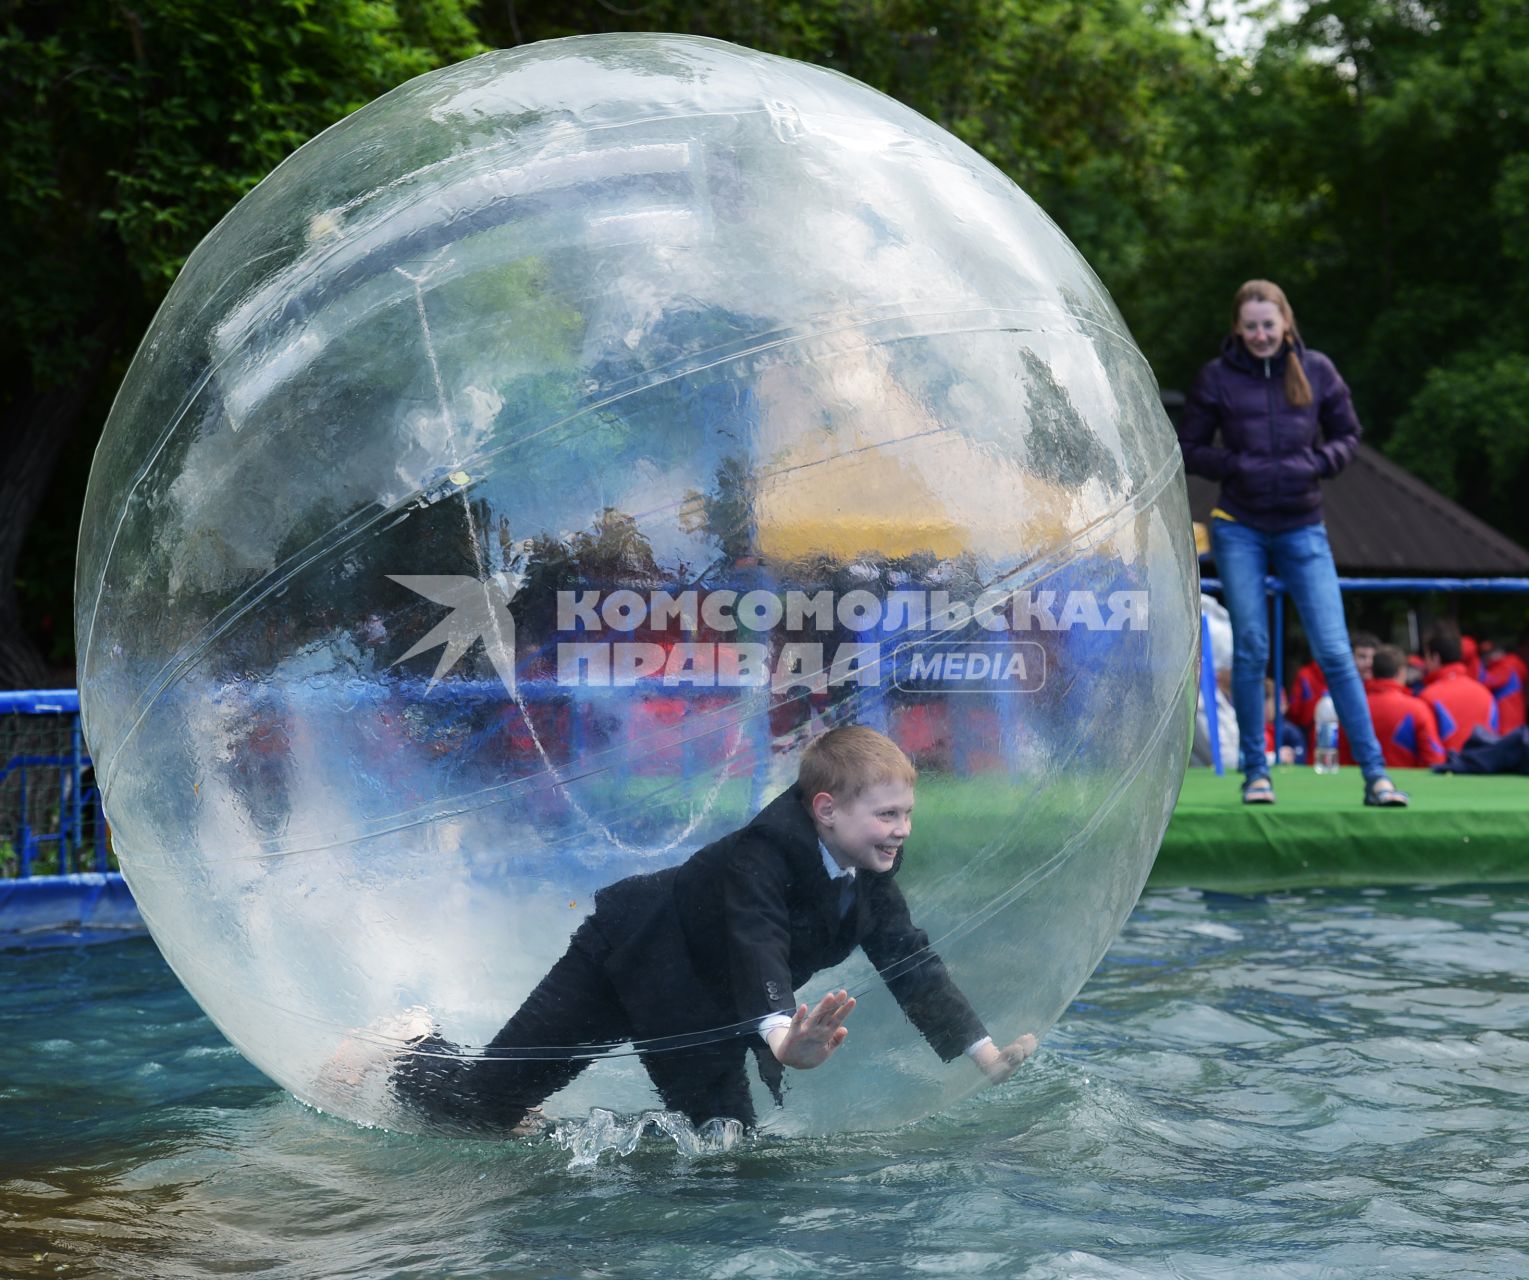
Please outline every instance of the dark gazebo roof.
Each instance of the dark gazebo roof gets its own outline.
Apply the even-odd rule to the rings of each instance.
[[[1350,465],[1335,479],[1323,484],[1324,514],[1338,572],[1355,576],[1441,575],[1446,576],[1529,576],[1529,552],[1373,449],[1361,443]],[[1192,519],[1206,523],[1218,492],[1217,482],[1190,476],[1188,488]]]

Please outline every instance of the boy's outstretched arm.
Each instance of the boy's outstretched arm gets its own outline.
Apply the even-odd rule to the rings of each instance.
[[[410,1047],[434,1032],[433,1018],[424,1006],[413,1005],[401,1013],[382,1016],[364,1028],[352,1028],[319,1071],[317,1079],[321,1085],[357,1086],[367,1076],[385,1067],[391,1069]]]
[[[1036,1036],[1026,1033],[1007,1046],[1000,1048],[989,1039],[972,1049],[970,1055],[973,1061],[994,1084],[1002,1083],[1010,1078],[1023,1062],[1035,1053],[1037,1046]]]
[[[857,1002],[842,989],[825,995],[811,1012],[806,1004],[799,1005],[789,1025],[777,1027],[768,1033],[767,1041],[775,1057],[782,1065],[797,1069],[811,1069],[825,1062],[847,1039],[848,1031],[843,1024]]]

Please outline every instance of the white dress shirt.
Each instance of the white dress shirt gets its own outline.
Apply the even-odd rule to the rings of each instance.
[[[825,870],[831,882],[846,880],[854,882],[858,870],[854,867],[841,867],[820,838],[819,847]],[[794,1016],[780,1011],[763,1016],[758,1025],[759,1034],[768,1041],[770,1033],[777,1028],[789,1027]],[[992,1043],[991,1036],[986,1036],[966,1048],[968,1056],[974,1055],[984,1046]]]

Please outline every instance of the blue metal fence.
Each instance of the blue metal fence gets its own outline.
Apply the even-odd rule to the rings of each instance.
[[[9,846],[7,873],[22,879],[41,872],[61,874],[108,871],[108,854],[105,824],[89,758],[84,749],[79,720],[79,701],[76,689],[0,692],[0,847]]]
[[[1501,594],[1529,594],[1529,578],[1471,578],[1403,577],[1367,578],[1339,577],[1338,584],[1343,593],[1402,594],[1428,592]],[[1281,579],[1272,575],[1265,579],[1266,594],[1273,600],[1274,612],[1271,645],[1274,683],[1277,689],[1285,688],[1283,665],[1286,587]],[[1224,770],[1215,713],[1215,700],[1212,694],[1206,697],[1208,728],[1215,772],[1220,776]],[[1210,667],[1208,633],[1202,614],[1202,697],[1207,684],[1214,690],[1214,672],[1203,670]],[[1218,578],[1204,578],[1201,585],[1204,592],[1220,595],[1223,586]],[[1276,697],[1274,711],[1274,737],[1279,742],[1284,718]]]

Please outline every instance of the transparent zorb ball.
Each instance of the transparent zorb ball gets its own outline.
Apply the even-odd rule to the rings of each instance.
[[[212,1019],[259,1068],[299,1096],[363,1122],[428,1129],[391,1086],[424,1034],[479,1072],[504,1068],[480,1052],[567,947],[601,887],[673,865],[743,824],[793,782],[802,747],[825,727],[851,721],[884,731],[918,764],[917,819],[897,881],[913,918],[998,1043],[1049,1028],[1093,969],[1139,894],[1170,812],[1190,740],[1199,598],[1179,456],[1149,369],[1096,277],[1039,208],[973,150],[899,103],[835,73],[702,38],[589,36],[491,54],[407,83],[300,148],[230,213],[187,262],[128,373],[91,473],[77,574],[83,715],[122,869],[164,955]],[[775,1106],[755,1083],[760,1123],[784,1132],[885,1128],[934,1112],[985,1083],[969,1062],[940,1060],[860,950],[795,993],[807,1001],[841,984],[859,998],[846,1047]],[[655,1097],[619,1026],[606,1038],[540,1048],[601,1059],[546,1104],[550,1114],[651,1110]],[[716,1043],[757,1033],[733,1017],[698,1038]]]

